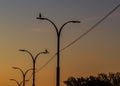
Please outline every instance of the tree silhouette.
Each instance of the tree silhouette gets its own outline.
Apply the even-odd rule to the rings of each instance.
[[[92,76],[92,75],[87,77],[83,77],[77,78],[72,77],[68,78],[69,79],[63,82],[68,86],[120,86],[120,73],[118,72],[116,73],[109,73],[108,75],[104,73],[101,73],[96,76]]]

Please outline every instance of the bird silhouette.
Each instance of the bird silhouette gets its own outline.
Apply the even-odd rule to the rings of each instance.
[[[40,12],[39,14],[39,18],[41,18],[42,17]]]
[[[49,53],[47,49],[45,49],[45,53]]]

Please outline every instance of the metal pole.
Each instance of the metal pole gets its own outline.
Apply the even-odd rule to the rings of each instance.
[[[13,69],[17,69],[22,73],[23,79],[23,86],[25,86],[25,75],[21,68],[17,67],[12,67]]]
[[[16,82],[18,86],[22,86],[21,85],[18,81],[14,79],[9,79]]]
[[[58,29],[54,22],[47,18],[42,17],[40,13],[39,16],[40,17],[35,18],[41,20],[46,20],[50,22],[54,27],[56,31],[57,35],[57,61],[56,74],[56,86],[60,86],[60,38],[61,32],[64,26],[69,23],[80,23],[80,21],[69,21],[65,23],[61,26],[60,30],[58,30]]]
[[[27,72],[33,69],[29,69],[24,72],[23,71],[21,68],[17,67],[13,67],[11,68],[20,70],[21,74],[22,72],[23,79],[22,84],[23,82],[23,86],[25,86],[25,81],[28,81],[26,80],[25,80]]]
[[[57,35],[57,69],[56,70],[57,72],[56,75],[57,73],[56,80],[57,78],[56,82],[56,86],[60,86],[60,35],[61,34]]]
[[[31,56],[33,65],[33,81],[32,86],[35,86],[35,73],[36,65],[36,61],[37,57],[41,54],[45,54],[50,53],[46,50],[43,52],[38,53],[35,57],[35,59],[32,54],[32,53],[27,50],[20,49],[19,51],[26,52]]]

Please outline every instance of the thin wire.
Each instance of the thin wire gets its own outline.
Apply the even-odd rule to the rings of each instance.
[[[72,45],[82,38],[86,35],[91,31],[94,29],[96,28],[94,27],[96,27],[102,22],[116,10],[120,7],[120,4],[119,4],[113,9],[99,21],[95,24],[89,29],[85,32],[72,42],[60,50],[60,52],[64,50]],[[36,73],[40,71],[50,62],[51,62],[56,55],[55,53],[40,69],[37,70],[39,71],[36,71]],[[31,79],[32,75],[31,76],[29,80]]]
[[[82,38],[86,35],[91,31],[94,29],[96,28],[94,27],[96,27],[102,22],[109,16],[118,8],[120,7],[120,4],[118,5],[106,15],[99,21],[95,24],[89,29],[84,33],[81,35],[76,39],[65,47],[60,50],[60,52],[64,50],[72,45]],[[38,71],[45,67],[55,56],[56,54],[50,58]]]
[[[62,51],[69,47],[78,41],[78,40],[82,38],[87,34],[94,29],[96,28],[94,27],[96,27],[102,22],[109,16],[118,8],[120,7],[120,4],[118,5],[111,11],[106,15],[99,21],[95,24],[89,29],[84,33],[81,35],[76,39],[65,47],[60,50],[61,51]]]
[[[56,55],[58,53],[55,53],[43,66],[36,71],[36,73],[40,71],[50,62],[51,62]],[[30,80],[32,77],[32,73],[31,75],[28,80]]]
[[[53,55],[42,67],[36,71],[36,73],[42,70],[47,64],[53,60],[53,59],[57,54],[57,53]]]

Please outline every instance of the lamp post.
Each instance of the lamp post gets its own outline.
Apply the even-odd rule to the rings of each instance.
[[[47,18],[42,17],[40,13],[39,16],[40,17],[35,18],[41,20],[45,20],[49,22],[54,26],[57,36],[57,62],[56,75],[56,86],[60,86],[60,38],[61,32],[64,26],[68,24],[69,23],[80,23],[80,21],[69,21],[64,23],[60,28],[59,30],[58,28],[54,22]]]
[[[29,69],[24,72],[23,71],[21,68],[17,67],[12,67],[13,69],[17,69],[18,70],[22,73],[23,79],[22,84],[23,82],[23,86],[25,86],[25,82],[26,80],[25,81],[26,75],[28,72],[29,71],[34,69]],[[15,80],[14,79],[14,81],[15,81]]]
[[[22,81],[20,84],[17,80],[13,79],[9,79],[16,82],[18,86],[22,86],[20,85],[24,82]]]
[[[31,57],[32,58],[33,68],[33,82],[32,86],[35,86],[35,74],[36,64],[36,60],[40,54],[45,54],[50,53],[46,50],[43,52],[38,53],[35,57],[32,55],[32,53],[27,50],[21,49],[22,50],[18,50],[20,51],[28,53]]]
[[[23,81],[19,83],[18,81],[14,79],[10,79],[11,81],[15,81],[16,82],[18,86],[21,86],[23,82]],[[29,80],[24,80],[27,81]]]

